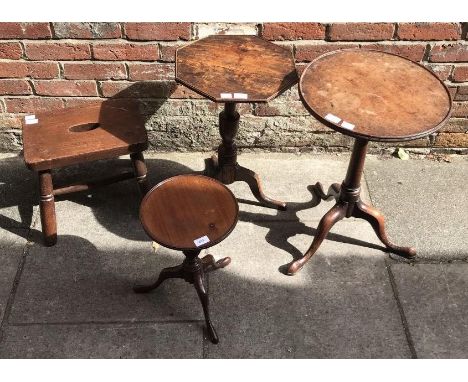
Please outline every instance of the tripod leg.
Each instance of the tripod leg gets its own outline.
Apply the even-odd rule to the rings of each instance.
[[[387,236],[385,229],[385,221],[384,217],[378,210],[371,206],[367,205],[361,201],[357,201],[355,205],[352,215],[354,217],[363,219],[370,223],[374,230],[376,234],[383,244],[392,252],[400,256],[407,258],[413,258],[416,254],[416,250],[411,247],[404,247],[395,245],[391,243]]]
[[[183,278],[182,267],[181,265],[173,267],[164,268],[161,272],[156,282],[152,284],[148,285],[134,285],[133,289],[135,293],[146,293],[150,291],[155,289],[161,285],[164,280],[171,278]]]
[[[212,343],[217,344],[219,341],[219,339],[211,321],[209,313],[209,300],[208,295],[204,286],[203,279],[203,272],[199,272],[193,275],[194,282],[194,286],[196,290],[202,305],[204,313],[207,328],[210,339]]]
[[[299,271],[315,253],[318,249],[323,241],[326,237],[328,233],[335,223],[344,218],[346,214],[347,205],[345,204],[337,203],[323,216],[317,228],[317,232],[311,245],[303,257],[291,263],[288,268],[287,273],[289,275],[293,275]]]

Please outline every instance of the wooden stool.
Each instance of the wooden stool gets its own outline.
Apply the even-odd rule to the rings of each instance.
[[[163,181],[151,189],[143,200],[140,209],[140,219],[145,230],[152,239],[163,246],[183,252],[186,258],[181,265],[163,269],[155,283],[146,286],[138,285],[134,287],[135,292],[142,293],[148,292],[156,288],[165,280],[169,278],[181,278],[194,285],[201,302],[210,339],[214,343],[218,343],[218,337],[210,319],[208,306],[209,304],[208,293],[205,288],[204,281],[206,273],[227,266],[231,261],[229,257],[224,258],[216,262],[211,254],[200,259],[198,256],[201,250],[217,244],[229,235],[236,225],[238,216],[238,204],[232,192],[225,186],[216,180],[200,175],[179,175]]]
[[[104,185],[136,177],[142,193],[147,191],[146,175],[147,171],[142,152],[147,148],[147,135],[143,120],[133,107],[122,107],[112,106],[105,103],[90,106],[64,109],[27,116],[23,122],[23,139],[24,159],[27,167],[39,173],[40,202],[40,209],[42,228],[45,244],[49,246],[54,245],[57,240],[57,227],[54,200],[54,196],[80,191],[87,190],[95,186]],[[135,169],[106,179],[54,189],[52,179],[52,169],[58,168],[90,161],[113,158],[129,153]]]
[[[335,223],[346,217],[353,217],[363,219],[370,223],[379,239],[389,251],[409,259],[417,254],[414,248],[394,245],[388,238],[386,234],[383,214],[373,207],[364,203],[360,197],[360,187],[366,154],[369,141],[390,142],[408,141],[426,136],[440,129],[448,119],[452,108],[450,93],[442,81],[433,73],[421,65],[393,54],[376,51],[351,49],[331,52],[321,56],[310,63],[303,72],[299,84],[299,91],[305,107],[320,121],[329,127],[343,134],[355,138],[354,146],[345,178],[341,186],[335,185],[335,189],[340,189],[337,203],[322,217],[311,245],[304,256],[289,265],[287,273],[292,275],[299,271],[315,253]],[[328,199],[319,183],[319,193],[322,199]]]

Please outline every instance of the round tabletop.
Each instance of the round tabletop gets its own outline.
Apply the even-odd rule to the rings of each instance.
[[[210,247],[218,243],[228,236],[236,225],[238,216],[238,204],[232,192],[225,186],[216,180],[200,175],[189,174],[176,176],[163,181],[151,189],[144,198],[140,207],[140,219],[145,230],[152,239],[163,246],[181,251],[198,250]]]
[[[304,104],[315,117],[328,126],[344,134],[358,138],[377,141],[403,141],[423,137],[441,128],[450,115],[452,103],[448,89],[436,75],[421,65],[402,57],[379,51],[350,49],[331,52],[319,57],[308,65],[300,78],[299,91]]]
[[[290,49],[275,44],[256,36],[248,35],[212,35],[189,44],[176,50],[176,80],[200,94],[216,102],[265,102],[273,98],[296,83],[298,78],[292,53]]]

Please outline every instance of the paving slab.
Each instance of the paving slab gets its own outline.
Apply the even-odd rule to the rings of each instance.
[[[468,308],[468,263],[453,263],[451,264],[398,264],[391,266],[395,279],[398,293],[406,318],[418,358],[468,358],[468,320],[467,316]]]
[[[210,274],[209,284],[213,320],[220,339],[219,345],[208,344],[208,358],[385,358],[411,357],[385,265],[385,254],[374,248],[364,247],[341,241],[327,240],[319,251],[306,266],[295,276],[285,276],[278,271],[279,266],[292,260],[292,254],[287,250],[278,248],[267,241],[268,229],[255,224],[241,222],[227,240],[209,250],[216,256],[229,255],[232,259],[231,265],[223,270]],[[338,224],[333,233],[376,243],[371,228],[358,221]],[[301,233],[290,238],[290,244],[303,253],[310,243],[311,236]],[[276,222],[276,231],[287,230],[289,222]]]
[[[0,324],[3,320],[7,303],[13,288],[13,284],[27,240],[28,229],[15,229],[15,228],[8,231],[0,228]]]
[[[15,155],[7,154],[0,154],[0,228],[8,229],[9,228],[26,228],[30,227],[38,210],[37,207],[38,196],[37,185],[38,183],[34,172],[27,169],[22,158]]]
[[[466,185],[468,170],[468,159],[461,157],[453,157],[451,163],[437,162],[426,160],[413,160],[403,161],[395,158],[384,160],[370,156],[366,165],[365,175],[367,180],[373,202],[386,216],[389,237],[399,245],[416,247],[420,258],[441,259],[463,259],[468,258],[468,240],[466,240],[468,227],[467,213],[468,209],[468,189]]]
[[[0,347],[0,358],[125,358],[202,358],[203,353],[202,336],[199,331],[198,325],[189,323],[165,323],[163,324],[145,324],[121,325],[117,324],[103,325],[42,325],[10,326],[6,329]]]

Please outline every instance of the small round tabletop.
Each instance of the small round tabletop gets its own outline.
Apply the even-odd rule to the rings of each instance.
[[[156,242],[166,247],[183,251],[198,250],[210,247],[218,243],[228,236],[236,225],[238,216],[238,204],[232,192],[225,186],[216,180],[200,175],[189,174],[176,176],[163,181],[151,189],[144,198],[140,207],[140,219],[147,234]]]
[[[176,50],[176,80],[200,94],[216,102],[266,102],[296,83],[298,79],[293,57],[290,49],[274,44],[259,37],[251,35],[212,35],[189,44]]]
[[[346,135],[376,141],[403,141],[423,137],[441,128],[450,115],[452,102],[448,89],[432,72],[421,65],[402,57],[379,51],[350,49],[327,53],[312,61],[305,69],[300,79],[299,86],[300,95],[306,107],[316,118],[328,126]]]

